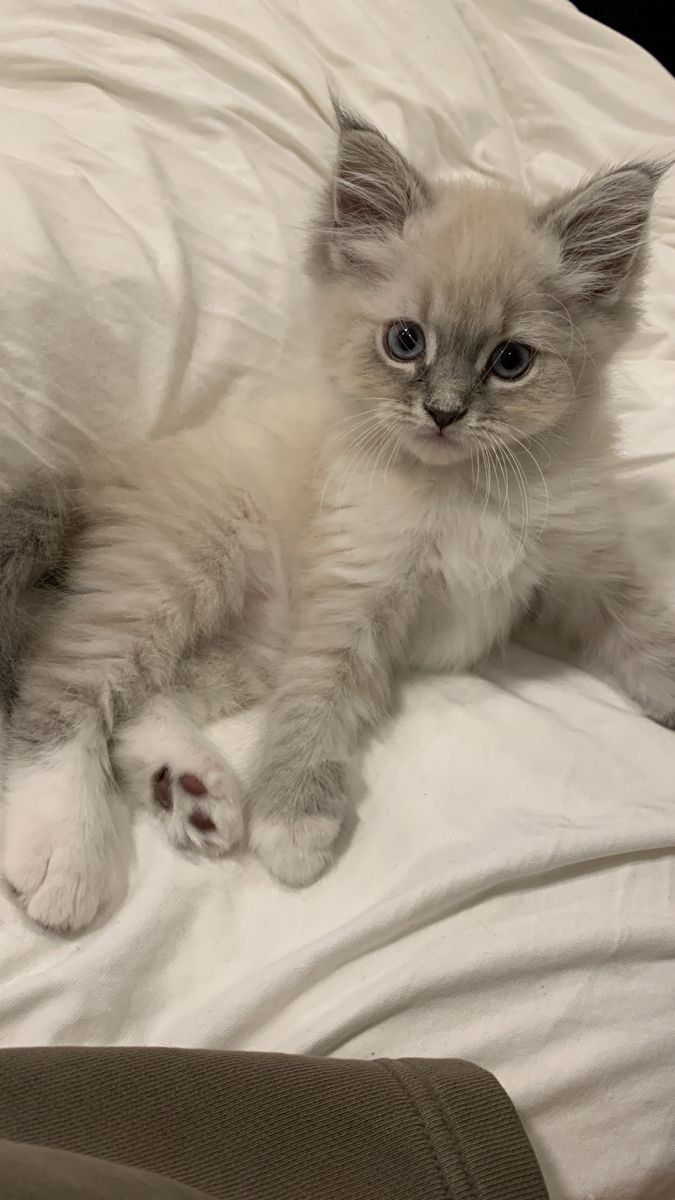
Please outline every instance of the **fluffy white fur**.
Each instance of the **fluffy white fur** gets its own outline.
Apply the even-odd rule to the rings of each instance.
[[[14,762],[8,774],[3,840],[3,860],[12,865],[8,880],[23,901],[28,915],[42,925],[65,930],[87,926],[96,916],[103,898],[107,899],[119,892],[122,878],[122,847],[102,755],[92,748],[85,737],[77,737],[41,757],[38,763]]]
[[[554,625],[659,722],[675,721],[675,623],[652,585],[617,479],[613,429],[604,387],[605,367],[632,327],[652,197],[662,168],[642,163],[611,171],[542,208],[499,186],[429,184],[375,129],[342,112],[336,170],[314,233],[310,260],[321,318],[322,371],[303,394],[262,396],[197,430],[134,449],[82,472],[82,522],[70,540],[64,590],[50,603],[20,674],[6,791],[2,869],[31,917],[52,928],[83,927],[112,896],[120,873],[119,845],[110,808],[116,793],[108,758],[148,803],[157,797],[157,774],[173,782],[164,817],[174,843],[224,853],[244,837],[244,817],[237,780],[197,726],[273,691],[261,761],[247,804],[248,841],[274,875],[288,884],[308,884],[329,865],[347,809],[346,767],[359,739],[387,713],[394,674],[405,663],[463,671],[528,618]],[[412,364],[391,360],[384,339],[389,321],[414,320],[426,330],[426,355]],[[533,348],[532,368],[519,380],[504,382],[489,370],[495,345],[514,340]],[[454,421],[441,431],[429,409],[452,413]],[[197,798],[179,782],[194,776],[204,789]]]

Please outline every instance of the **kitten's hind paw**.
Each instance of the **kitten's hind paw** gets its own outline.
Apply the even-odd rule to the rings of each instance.
[[[242,840],[244,832],[241,785],[233,769],[211,741],[170,698],[158,696],[151,699],[141,714],[118,731],[113,753],[113,759],[131,799],[145,807],[149,803],[161,816],[170,841],[178,848],[210,855],[225,855]]]
[[[153,777],[153,794],[155,802],[165,812],[169,839],[180,849],[189,849],[216,856],[228,854],[242,839],[244,830],[239,783],[226,762],[219,763],[214,756],[210,762],[201,762],[199,768],[182,772],[165,765]]]

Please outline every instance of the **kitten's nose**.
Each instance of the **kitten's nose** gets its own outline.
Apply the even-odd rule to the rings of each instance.
[[[423,406],[426,411],[432,418],[440,431],[443,431],[447,426],[460,419],[467,413],[467,407],[448,410],[439,408],[425,402]]]

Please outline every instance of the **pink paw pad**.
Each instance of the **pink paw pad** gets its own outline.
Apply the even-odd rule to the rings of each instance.
[[[155,800],[160,807],[166,811],[172,811],[174,805],[173,801],[172,786],[173,782],[168,766],[163,766],[153,777],[153,790]],[[186,773],[179,776],[178,783],[185,793],[196,798],[206,796],[209,791],[200,778],[192,773]],[[188,819],[191,825],[201,832],[211,832],[216,830],[216,824],[209,815],[196,805]]]
[[[207,795],[207,788],[199,778],[193,774],[183,774],[179,776],[179,782],[183,789],[189,794],[196,797]]]
[[[173,807],[173,802],[171,788],[171,779],[169,768],[165,766],[153,775],[153,787],[154,797],[159,806],[165,810],[170,812]]]
[[[201,832],[209,832],[217,830],[214,821],[208,815],[198,808],[195,808],[189,818],[190,824]]]

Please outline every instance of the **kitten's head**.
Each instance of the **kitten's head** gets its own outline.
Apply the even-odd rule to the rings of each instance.
[[[420,461],[441,466],[471,455],[474,446],[534,438],[560,423],[583,396],[587,375],[598,370],[631,330],[644,263],[649,216],[655,189],[667,164],[637,162],[611,170],[541,206],[505,186],[470,182],[431,184],[372,126],[338,108],[339,144],[333,175],[313,237],[310,264],[325,301],[323,348],[328,372],[340,391],[369,415],[373,427]]]

